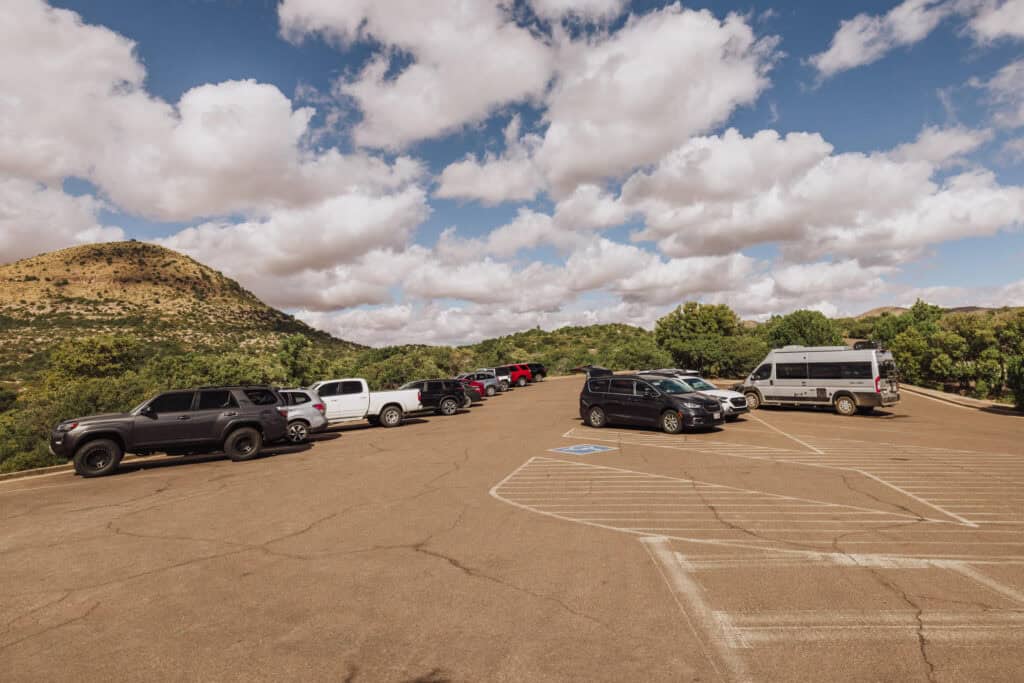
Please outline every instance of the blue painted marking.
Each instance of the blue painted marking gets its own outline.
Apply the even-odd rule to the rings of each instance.
[[[618,448],[608,446],[589,444],[577,444],[571,446],[549,449],[550,451],[574,455],[587,455],[615,450]]]

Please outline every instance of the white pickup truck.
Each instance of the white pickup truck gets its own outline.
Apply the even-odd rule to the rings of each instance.
[[[405,415],[422,410],[420,392],[414,389],[390,391],[370,392],[366,380],[361,378],[348,378],[319,381],[308,387],[317,393],[325,405],[325,415],[329,423],[333,424],[357,421],[365,419],[372,424],[387,427],[394,427],[402,424]]]

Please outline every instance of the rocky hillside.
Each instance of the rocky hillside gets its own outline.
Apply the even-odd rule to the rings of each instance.
[[[18,376],[20,367],[32,367],[32,359],[67,337],[111,333],[128,333],[158,342],[174,341],[205,348],[251,347],[260,348],[274,346],[282,335],[297,333],[307,335],[318,343],[355,350],[359,346],[335,339],[262,302],[236,282],[180,253],[151,244],[132,241],[81,246],[48,253],[0,266],[0,376]]]

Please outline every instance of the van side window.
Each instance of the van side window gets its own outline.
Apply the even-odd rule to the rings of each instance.
[[[843,362],[841,363],[809,363],[809,378],[814,379],[872,379],[872,367],[870,362]]]
[[[776,366],[776,375],[778,379],[807,379],[807,363],[778,363]]]
[[[609,393],[617,394],[632,395],[634,394],[634,384],[633,380],[627,379],[614,379],[610,381]]]
[[[607,393],[609,388],[609,380],[604,379],[589,380],[589,390],[594,393]]]
[[[765,380],[770,378],[771,376],[772,367],[770,363],[767,363],[760,366],[753,374],[753,379],[760,380]]]

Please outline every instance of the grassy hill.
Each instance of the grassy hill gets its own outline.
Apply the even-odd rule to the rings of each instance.
[[[41,255],[0,266],[0,378],[15,378],[40,366],[48,350],[68,339],[94,335],[128,333],[154,343],[173,342],[200,349],[243,348],[258,351],[275,347],[283,336],[298,333],[339,352],[359,350],[359,345],[341,341],[263,303],[232,279],[184,255],[156,245],[132,241],[80,246]]]

